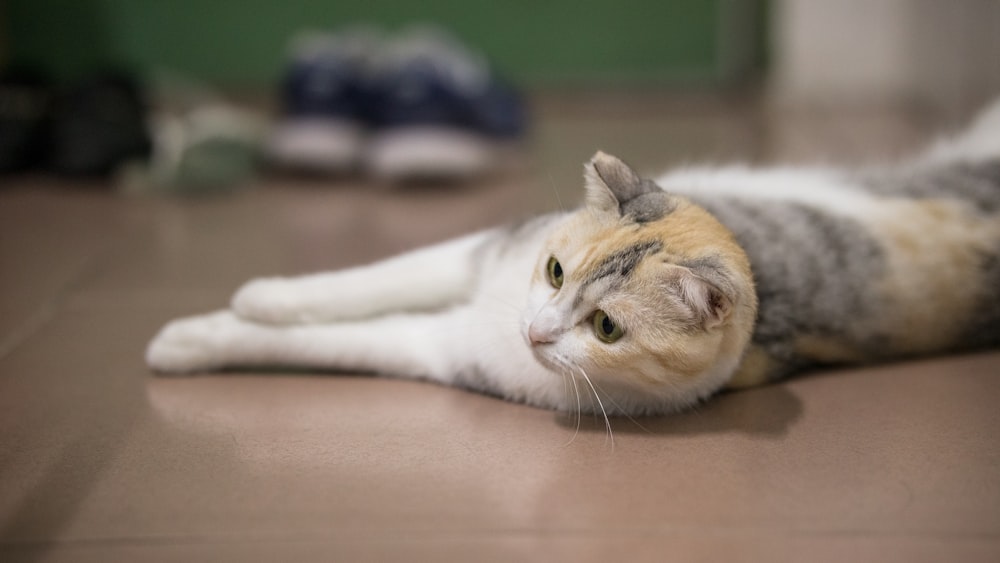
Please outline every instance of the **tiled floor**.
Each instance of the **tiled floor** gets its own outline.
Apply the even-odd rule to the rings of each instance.
[[[724,395],[689,414],[614,423],[613,445],[601,422],[577,419],[429,384],[351,377],[234,374],[176,379],[154,378],[142,364],[143,346],[158,327],[171,317],[219,307],[238,284],[251,276],[341,267],[523,215],[577,201],[581,163],[597,148],[617,153],[646,171],[706,159],[868,162],[897,156],[925,141],[938,122],[904,111],[780,115],[746,100],[665,100],[617,95],[542,99],[528,169],[467,187],[396,189],[350,181],[269,180],[234,197],[184,201],[118,198],[101,185],[63,185],[41,177],[1,179],[0,198],[0,561],[209,561],[556,560],[743,561],[998,561],[1000,553],[1000,352],[808,375],[762,389]]]

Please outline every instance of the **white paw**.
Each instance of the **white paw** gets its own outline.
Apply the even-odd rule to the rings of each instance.
[[[250,281],[242,286],[233,297],[231,304],[232,309],[241,317],[248,320],[270,324],[284,325],[311,322],[308,312],[304,310],[292,283],[282,278],[263,278]]]
[[[209,371],[223,367],[226,362],[225,354],[227,342],[239,321],[231,311],[221,311],[214,313],[175,320],[163,327],[150,343],[146,352],[146,362],[155,371],[168,373],[185,373]]]

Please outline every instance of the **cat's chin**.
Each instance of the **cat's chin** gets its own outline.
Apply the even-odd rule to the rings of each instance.
[[[572,369],[571,365],[567,362],[558,360],[553,358],[543,349],[536,347],[530,347],[532,354],[537,363],[547,370],[559,374],[571,373]]]

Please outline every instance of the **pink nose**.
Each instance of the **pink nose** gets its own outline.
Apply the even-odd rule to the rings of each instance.
[[[550,329],[540,326],[539,323],[533,323],[529,326],[528,337],[532,346],[536,346],[544,344],[548,344],[554,342],[558,333]]]

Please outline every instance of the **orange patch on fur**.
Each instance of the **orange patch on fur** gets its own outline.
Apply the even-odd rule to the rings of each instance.
[[[981,254],[993,251],[1000,242],[1000,222],[997,218],[974,213],[958,204],[944,201],[891,202],[895,217],[876,223],[871,227],[883,244],[888,256],[887,275],[881,282],[881,291],[887,305],[886,332],[890,335],[895,353],[923,353],[934,352],[952,346],[961,335],[966,320],[974,311],[982,280],[978,268]]]
[[[762,349],[756,346],[752,346],[748,350],[742,362],[726,385],[727,389],[740,389],[758,386],[770,381],[778,370],[779,364]]]
[[[679,202],[675,210],[660,220],[640,225],[610,225],[596,233],[593,239],[598,242],[583,258],[577,276],[585,278],[593,274],[601,263],[601,259],[617,250],[652,240],[663,241],[664,253],[677,260],[690,260],[709,255],[716,255],[737,267],[741,274],[750,277],[750,269],[748,259],[730,231],[705,210],[680,197]]]
[[[795,342],[795,348],[797,353],[806,358],[822,363],[830,364],[839,363],[853,363],[863,361],[864,357],[860,352],[843,342],[832,338],[828,338],[815,335],[806,334],[798,338]]]

